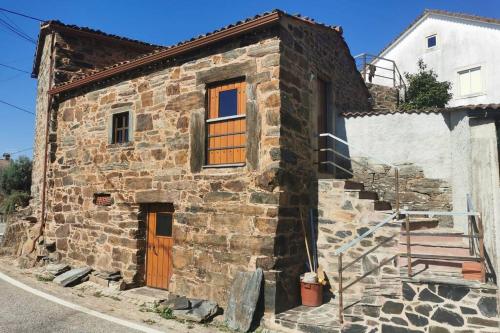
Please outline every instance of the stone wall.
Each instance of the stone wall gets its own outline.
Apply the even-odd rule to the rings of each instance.
[[[402,297],[392,299],[386,298],[381,306],[362,306],[364,315],[357,317],[356,321],[352,323],[346,331],[367,332],[375,327],[381,328],[381,332],[440,333],[498,332],[500,328],[500,323],[498,319],[497,301],[496,297],[497,289],[488,285],[470,284],[457,285],[446,283],[424,283],[408,281],[401,283]]]
[[[75,264],[87,264],[99,270],[120,269],[127,282],[141,284],[144,278],[145,238],[144,203],[174,203],[173,248],[173,273],[171,291],[193,297],[209,298],[225,305],[232,280],[236,272],[252,270],[273,260],[275,251],[280,251],[274,237],[278,220],[278,204],[280,197],[274,176],[267,172],[279,147],[279,119],[280,99],[278,80],[279,48],[280,43],[274,28],[257,35],[242,36],[237,40],[200,51],[144,72],[137,72],[110,85],[77,92],[60,100],[57,111],[57,127],[52,128],[55,140],[52,146],[49,174],[48,215],[47,237],[55,239],[62,258]],[[247,162],[244,167],[222,168],[204,168],[205,93],[207,84],[223,80],[244,77],[247,83],[247,119],[248,125]],[[130,144],[111,145],[108,138],[111,114],[125,111],[130,113],[133,130]],[[112,206],[98,207],[93,204],[93,195],[98,192],[110,193],[114,202]],[[278,120],[268,121],[277,115]]]
[[[143,45],[135,46],[130,43],[125,44],[111,38],[103,39],[88,33],[84,37],[77,33],[55,31],[53,35],[48,33],[43,41],[42,52],[37,79],[37,89],[36,112],[33,157],[33,168],[31,194],[33,199],[31,205],[37,218],[41,221],[41,196],[43,177],[43,168],[46,138],[46,131],[48,99],[47,93],[51,86],[69,81],[90,74],[95,71],[122,61],[134,58],[149,51]],[[52,80],[50,76],[50,61],[52,38],[54,38],[54,58]],[[52,127],[57,126],[53,122]]]
[[[99,38],[99,35],[93,36],[90,34],[83,36],[66,31],[56,31],[54,74],[54,79],[56,84],[74,80],[86,75],[90,75],[96,71],[123,61],[131,60],[141,55],[152,51],[154,47],[148,48],[141,44],[136,46],[132,43],[123,43],[118,40]]]
[[[370,93],[371,99],[371,106],[373,111],[388,111],[393,112],[397,110],[399,105],[399,93],[398,89],[390,87],[369,83],[366,83],[368,89]]]
[[[31,193],[32,199],[29,204],[33,209],[33,213],[40,222],[41,219],[41,196],[43,180],[43,170],[45,151],[46,133],[48,98],[48,91],[50,87],[50,69],[51,63],[50,58],[52,39],[52,35],[47,35],[44,41],[43,52],[41,58],[37,83],[36,111],[35,126],[33,153],[32,178]]]
[[[399,180],[400,202],[401,208],[406,207],[411,210],[452,211],[452,190],[451,186],[447,181],[440,179],[426,178],[422,168],[412,163],[405,163],[407,164],[397,165],[399,169]],[[351,166],[354,172],[353,180],[361,182],[365,185],[365,189],[376,192],[382,200],[389,201],[394,208],[396,200],[395,174],[394,169],[388,166],[379,164],[368,159],[356,158],[357,163],[353,163]],[[453,223],[452,219],[441,217],[442,225],[452,227]]]
[[[280,71],[281,107],[280,115],[266,120],[272,122],[276,119],[280,119],[280,147],[271,151],[279,168],[280,183],[282,194],[279,204],[279,222],[277,228],[276,244],[284,251],[278,253],[279,257],[274,267],[278,276],[282,276],[282,284],[277,289],[276,301],[281,305],[280,311],[299,303],[299,276],[305,269],[306,258],[304,244],[304,237],[300,223],[300,217],[307,221],[309,209],[316,211],[318,201],[317,166],[316,162],[317,132],[317,94],[316,83],[319,78],[330,83],[330,94],[334,104],[331,107],[337,110],[366,110],[368,106],[368,92],[355,67],[354,62],[340,32],[326,27],[318,26],[298,20],[284,17],[281,24],[281,48]]]

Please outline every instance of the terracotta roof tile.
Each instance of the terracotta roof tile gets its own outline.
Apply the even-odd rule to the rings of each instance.
[[[425,9],[423,13],[421,14],[406,27],[408,28],[405,29],[393,39],[379,52],[379,57],[386,51],[397,41],[418,22],[426,15],[433,14],[451,17],[482,22],[487,23],[500,24],[500,19],[494,18],[489,18],[470,14],[454,12],[447,11],[443,10],[431,9]]]
[[[156,49],[149,53],[144,54],[138,57],[112,65],[86,75],[76,78],[72,81],[59,84],[54,88],[58,93],[57,88],[61,88],[70,84],[82,81],[88,78],[93,77],[101,73],[127,65],[144,61],[149,58],[153,58],[160,53],[167,53],[171,50],[197,42],[203,39],[241,26],[248,23],[273,15],[288,16],[306,23],[315,25],[323,28],[332,29],[342,34],[342,28],[339,26],[332,26],[317,22],[311,18],[303,17],[299,14],[293,15],[288,14],[278,9],[276,9],[271,11],[262,13],[236,22],[237,23],[230,24],[216,30],[192,38],[188,40],[182,41],[170,46],[163,47],[160,49]]]
[[[341,115],[348,118],[351,117],[365,117],[382,115],[397,114],[402,114],[406,113],[413,114],[423,114],[438,113],[454,111],[480,111],[485,110],[500,111],[500,104],[477,104],[473,105],[467,105],[454,107],[442,108],[430,108],[407,110],[398,110],[394,111],[386,110],[382,110],[362,112],[343,112]]]

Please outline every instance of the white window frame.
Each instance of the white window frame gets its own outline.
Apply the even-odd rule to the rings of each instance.
[[[456,69],[456,93],[457,99],[462,99],[475,97],[480,96],[485,94],[485,67],[481,64],[475,64],[477,65],[463,67]],[[471,93],[464,94],[461,90],[461,83],[460,81],[462,73],[469,72],[478,68],[480,72],[480,81],[481,87],[479,91]]]

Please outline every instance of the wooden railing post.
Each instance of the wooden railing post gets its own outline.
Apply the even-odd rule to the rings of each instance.
[[[338,289],[339,301],[339,321],[342,325],[344,321],[343,318],[343,278],[342,273],[343,269],[342,264],[342,258],[343,254],[341,252],[338,257],[338,267],[339,281],[338,285],[339,285]]]
[[[411,242],[410,235],[410,219],[409,214],[406,214],[405,229],[406,229],[407,257],[408,277],[411,277],[412,275],[412,269],[411,250],[411,245],[410,240]]]
[[[478,219],[478,228],[479,236],[478,234],[479,240],[479,248],[481,264],[481,280],[484,284],[486,281],[486,262],[485,258],[484,239],[484,233],[481,214],[479,214]]]

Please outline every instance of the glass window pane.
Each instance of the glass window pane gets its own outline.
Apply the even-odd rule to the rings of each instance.
[[[172,214],[170,213],[157,213],[156,226],[156,236],[160,236],[171,237],[172,235]]]
[[[430,48],[436,46],[436,36],[432,36],[427,38],[427,47]]]
[[[481,92],[482,88],[481,79],[481,72],[480,68],[474,68],[476,69],[471,69],[470,74],[470,93],[477,93]]]
[[[228,90],[220,92],[219,95],[219,112],[218,117],[224,117],[237,115],[237,89],[231,89],[233,90]]]
[[[128,134],[128,129],[125,129],[124,132],[124,142],[128,142],[129,141]]]
[[[122,141],[122,131],[118,131],[116,132],[117,136],[116,139],[116,143],[121,143]]]
[[[470,75],[469,71],[464,71],[459,73],[459,79],[460,95],[464,96],[465,95],[470,94]]]

